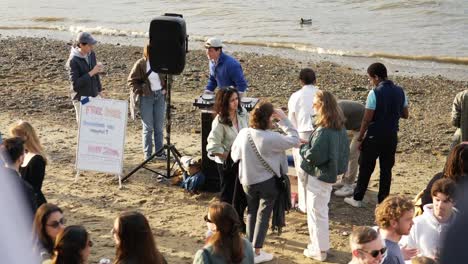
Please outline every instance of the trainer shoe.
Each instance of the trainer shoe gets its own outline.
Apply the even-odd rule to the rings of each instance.
[[[167,158],[166,152],[165,154],[164,152],[160,154],[155,156],[155,159],[158,160],[166,160]]]
[[[347,197],[352,195],[354,191],[354,190],[352,186],[353,185],[345,184],[343,187],[339,189],[334,192],[335,196],[342,197]]]
[[[260,254],[258,255],[257,256],[254,252],[254,262],[255,264],[260,263],[267,262],[273,260],[273,254],[268,253],[262,250],[260,250]]]
[[[326,252],[322,252],[318,255],[312,254],[309,249],[305,248],[303,252],[304,256],[306,256],[308,258],[314,259],[322,262],[326,260],[327,256],[327,254]]]
[[[354,207],[360,208],[363,207],[362,201],[355,200],[353,197],[346,197],[344,200],[344,202]]]

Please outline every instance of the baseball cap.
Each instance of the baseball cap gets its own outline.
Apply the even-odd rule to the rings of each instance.
[[[77,37],[76,39],[77,43],[84,43],[93,45],[97,43],[97,41],[92,37],[90,33],[86,32],[80,32]]]
[[[221,40],[217,38],[213,37],[207,39],[204,46],[208,49],[209,48],[213,47],[214,48],[219,48],[224,46]]]

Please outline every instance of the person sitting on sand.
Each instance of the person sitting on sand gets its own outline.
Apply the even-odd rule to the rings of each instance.
[[[23,138],[26,153],[24,160],[19,170],[23,179],[29,183],[33,188],[37,197],[37,207],[47,202],[41,190],[45,174],[47,159],[46,155],[35,130],[29,122],[24,121],[20,121],[10,128],[10,132],[11,136]]]
[[[65,228],[65,221],[62,209],[57,206],[53,204],[47,203],[43,203],[38,209],[35,216],[33,224],[33,234],[36,245],[36,250],[40,255],[43,260],[50,259],[53,254],[54,242],[59,232]]]
[[[112,230],[113,237],[116,245],[116,256],[113,264],[134,264],[139,263],[166,264],[166,261],[158,249],[155,242],[151,228],[145,216],[139,212],[133,211],[122,212],[115,220]]]
[[[73,226],[67,226],[64,230],[60,231],[56,238],[54,246],[54,254],[51,260],[47,260],[42,263],[45,264],[88,264],[88,260],[93,243],[90,239],[90,235],[83,226],[71,225]]]
[[[97,97],[101,95],[102,89],[99,73],[103,73],[104,69],[103,65],[97,62],[95,52],[93,51],[94,46],[97,42],[91,35],[90,33],[84,32],[80,32],[76,38],[75,44],[71,49],[69,58],[67,61],[66,66],[69,71],[69,79],[71,83],[71,95],[76,114],[76,119],[79,124],[81,97],[84,96]]]
[[[204,218],[212,233],[208,239],[203,249],[197,251],[194,258],[193,264],[206,264],[229,263],[250,264],[254,264],[254,255],[251,243],[240,235],[240,223],[239,218],[234,208],[229,204],[225,202],[216,202],[209,205],[208,213]]]
[[[361,226],[354,229],[350,236],[350,245],[352,256],[352,260],[347,264],[380,264],[386,249],[380,236],[378,232],[374,228],[365,226]]]

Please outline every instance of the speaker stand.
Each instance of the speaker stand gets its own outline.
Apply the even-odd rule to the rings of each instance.
[[[187,173],[186,172],[181,163],[180,158],[182,156],[175,146],[176,145],[171,144],[170,136],[171,134],[171,101],[172,79],[172,75],[166,74],[165,78],[166,82],[166,138],[166,144],[147,159],[136,167],[123,178],[122,182],[126,181],[130,177],[135,173],[142,168],[164,177],[164,178],[168,179],[175,176],[175,172],[176,171],[172,172],[174,168],[175,164],[178,164],[183,173]],[[150,162],[160,153],[164,151],[166,149],[166,173],[164,174],[147,167],[145,165]],[[171,152],[174,159],[174,161],[171,161]]]

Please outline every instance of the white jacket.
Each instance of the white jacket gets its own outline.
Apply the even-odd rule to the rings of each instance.
[[[440,250],[442,238],[445,234],[450,225],[454,222],[458,211],[454,208],[452,216],[447,223],[440,223],[435,217],[433,213],[433,204],[426,204],[424,207],[424,213],[418,217],[414,218],[414,224],[411,229],[410,233],[407,238],[407,246],[410,248],[417,248],[419,251],[419,255],[429,257],[434,259],[436,252]]]

